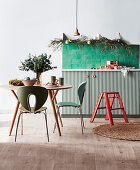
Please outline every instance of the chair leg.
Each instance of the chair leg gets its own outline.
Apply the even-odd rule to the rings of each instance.
[[[48,127],[47,120],[47,116],[46,109],[44,115],[45,115],[46,127],[47,135],[48,141],[49,143],[49,138]]]
[[[53,133],[55,133],[56,126],[56,122],[55,121]]]
[[[18,127],[20,119],[21,114],[23,114],[21,111],[20,114],[19,113],[17,124],[15,137],[15,143],[16,141],[18,129]]]
[[[81,110],[82,119],[83,125],[84,130],[85,128],[84,121],[82,112],[82,108]]]
[[[23,114],[21,114],[21,135],[23,135]],[[22,112],[22,111],[21,110],[21,112]]]
[[[56,127],[56,123],[55,121],[53,133],[55,132]],[[60,109],[59,105],[57,111],[57,117],[59,113],[59,107]]]
[[[81,120],[81,125],[82,133],[83,135],[84,122],[82,112],[82,110],[80,106],[79,108]]]

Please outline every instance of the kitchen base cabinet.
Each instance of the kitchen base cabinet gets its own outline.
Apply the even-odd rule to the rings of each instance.
[[[86,70],[82,69],[84,70],[63,70],[62,74],[64,78],[65,82],[65,84],[72,84],[73,88],[62,92],[62,101],[70,101],[79,102],[78,100],[77,91],[78,85],[83,81],[87,81],[87,85],[83,104],[83,114],[90,117],[92,114],[94,110],[97,100],[99,96],[100,92],[113,92],[117,91],[119,92],[124,105],[125,110],[127,115],[131,117],[140,117],[140,70],[138,69],[129,71],[127,77],[124,78],[124,77],[121,72],[122,71],[116,70],[118,71],[112,70],[104,71],[96,70],[98,71],[90,70]],[[69,116],[73,117],[79,115],[78,110],[76,111],[75,109],[71,108],[64,108],[62,111],[63,116]],[[106,109],[102,110],[97,111],[97,116],[100,117],[105,116],[106,112]],[[122,116],[121,111],[117,110],[112,112],[113,117],[118,117]],[[113,105],[113,107],[119,107],[119,106],[116,98]],[[100,105],[101,106],[105,106],[104,99]]]

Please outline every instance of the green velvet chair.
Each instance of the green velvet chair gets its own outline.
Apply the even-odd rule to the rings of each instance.
[[[58,114],[60,106],[61,107],[71,107],[78,108],[80,113],[81,121],[81,125],[82,133],[83,135],[84,122],[82,112],[82,105],[85,91],[86,85],[87,82],[85,82],[87,81],[83,82],[79,85],[78,90],[79,104],[72,102],[61,102],[57,103],[58,108],[57,111],[57,116]],[[55,122],[54,130],[55,132],[56,124]]]
[[[48,141],[49,143],[49,136],[48,131],[47,118],[46,107],[42,107],[46,101],[48,97],[48,92],[46,88],[37,86],[27,86],[23,87],[20,87],[17,92],[17,94],[19,101],[21,105],[20,110],[20,115],[19,113],[17,124],[15,138],[15,142],[16,142],[18,127],[21,114],[26,113],[31,113],[35,114],[39,113],[44,112],[46,124],[46,128]],[[30,103],[29,99],[31,95],[35,96],[35,105],[34,107],[30,107]]]

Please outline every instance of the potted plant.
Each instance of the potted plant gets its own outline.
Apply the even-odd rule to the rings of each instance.
[[[41,73],[43,73],[43,72],[57,68],[57,67],[50,66],[52,65],[52,64],[50,60],[51,56],[50,54],[48,57],[46,53],[43,54],[39,55],[38,56],[29,54],[28,59],[26,59],[22,62],[21,60],[21,66],[19,66],[19,70],[25,71],[29,71],[30,70],[34,72],[35,73],[36,73],[37,84],[41,84]]]

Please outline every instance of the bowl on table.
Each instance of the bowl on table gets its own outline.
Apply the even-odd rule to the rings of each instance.
[[[13,80],[9,80],[9,85],[18,86],[23,86],[24,85],[22,81],[18,79],[11,79]]]
[[[33,86],[36,82],[38,80],[22,80],[23,84],[26,86]]]

